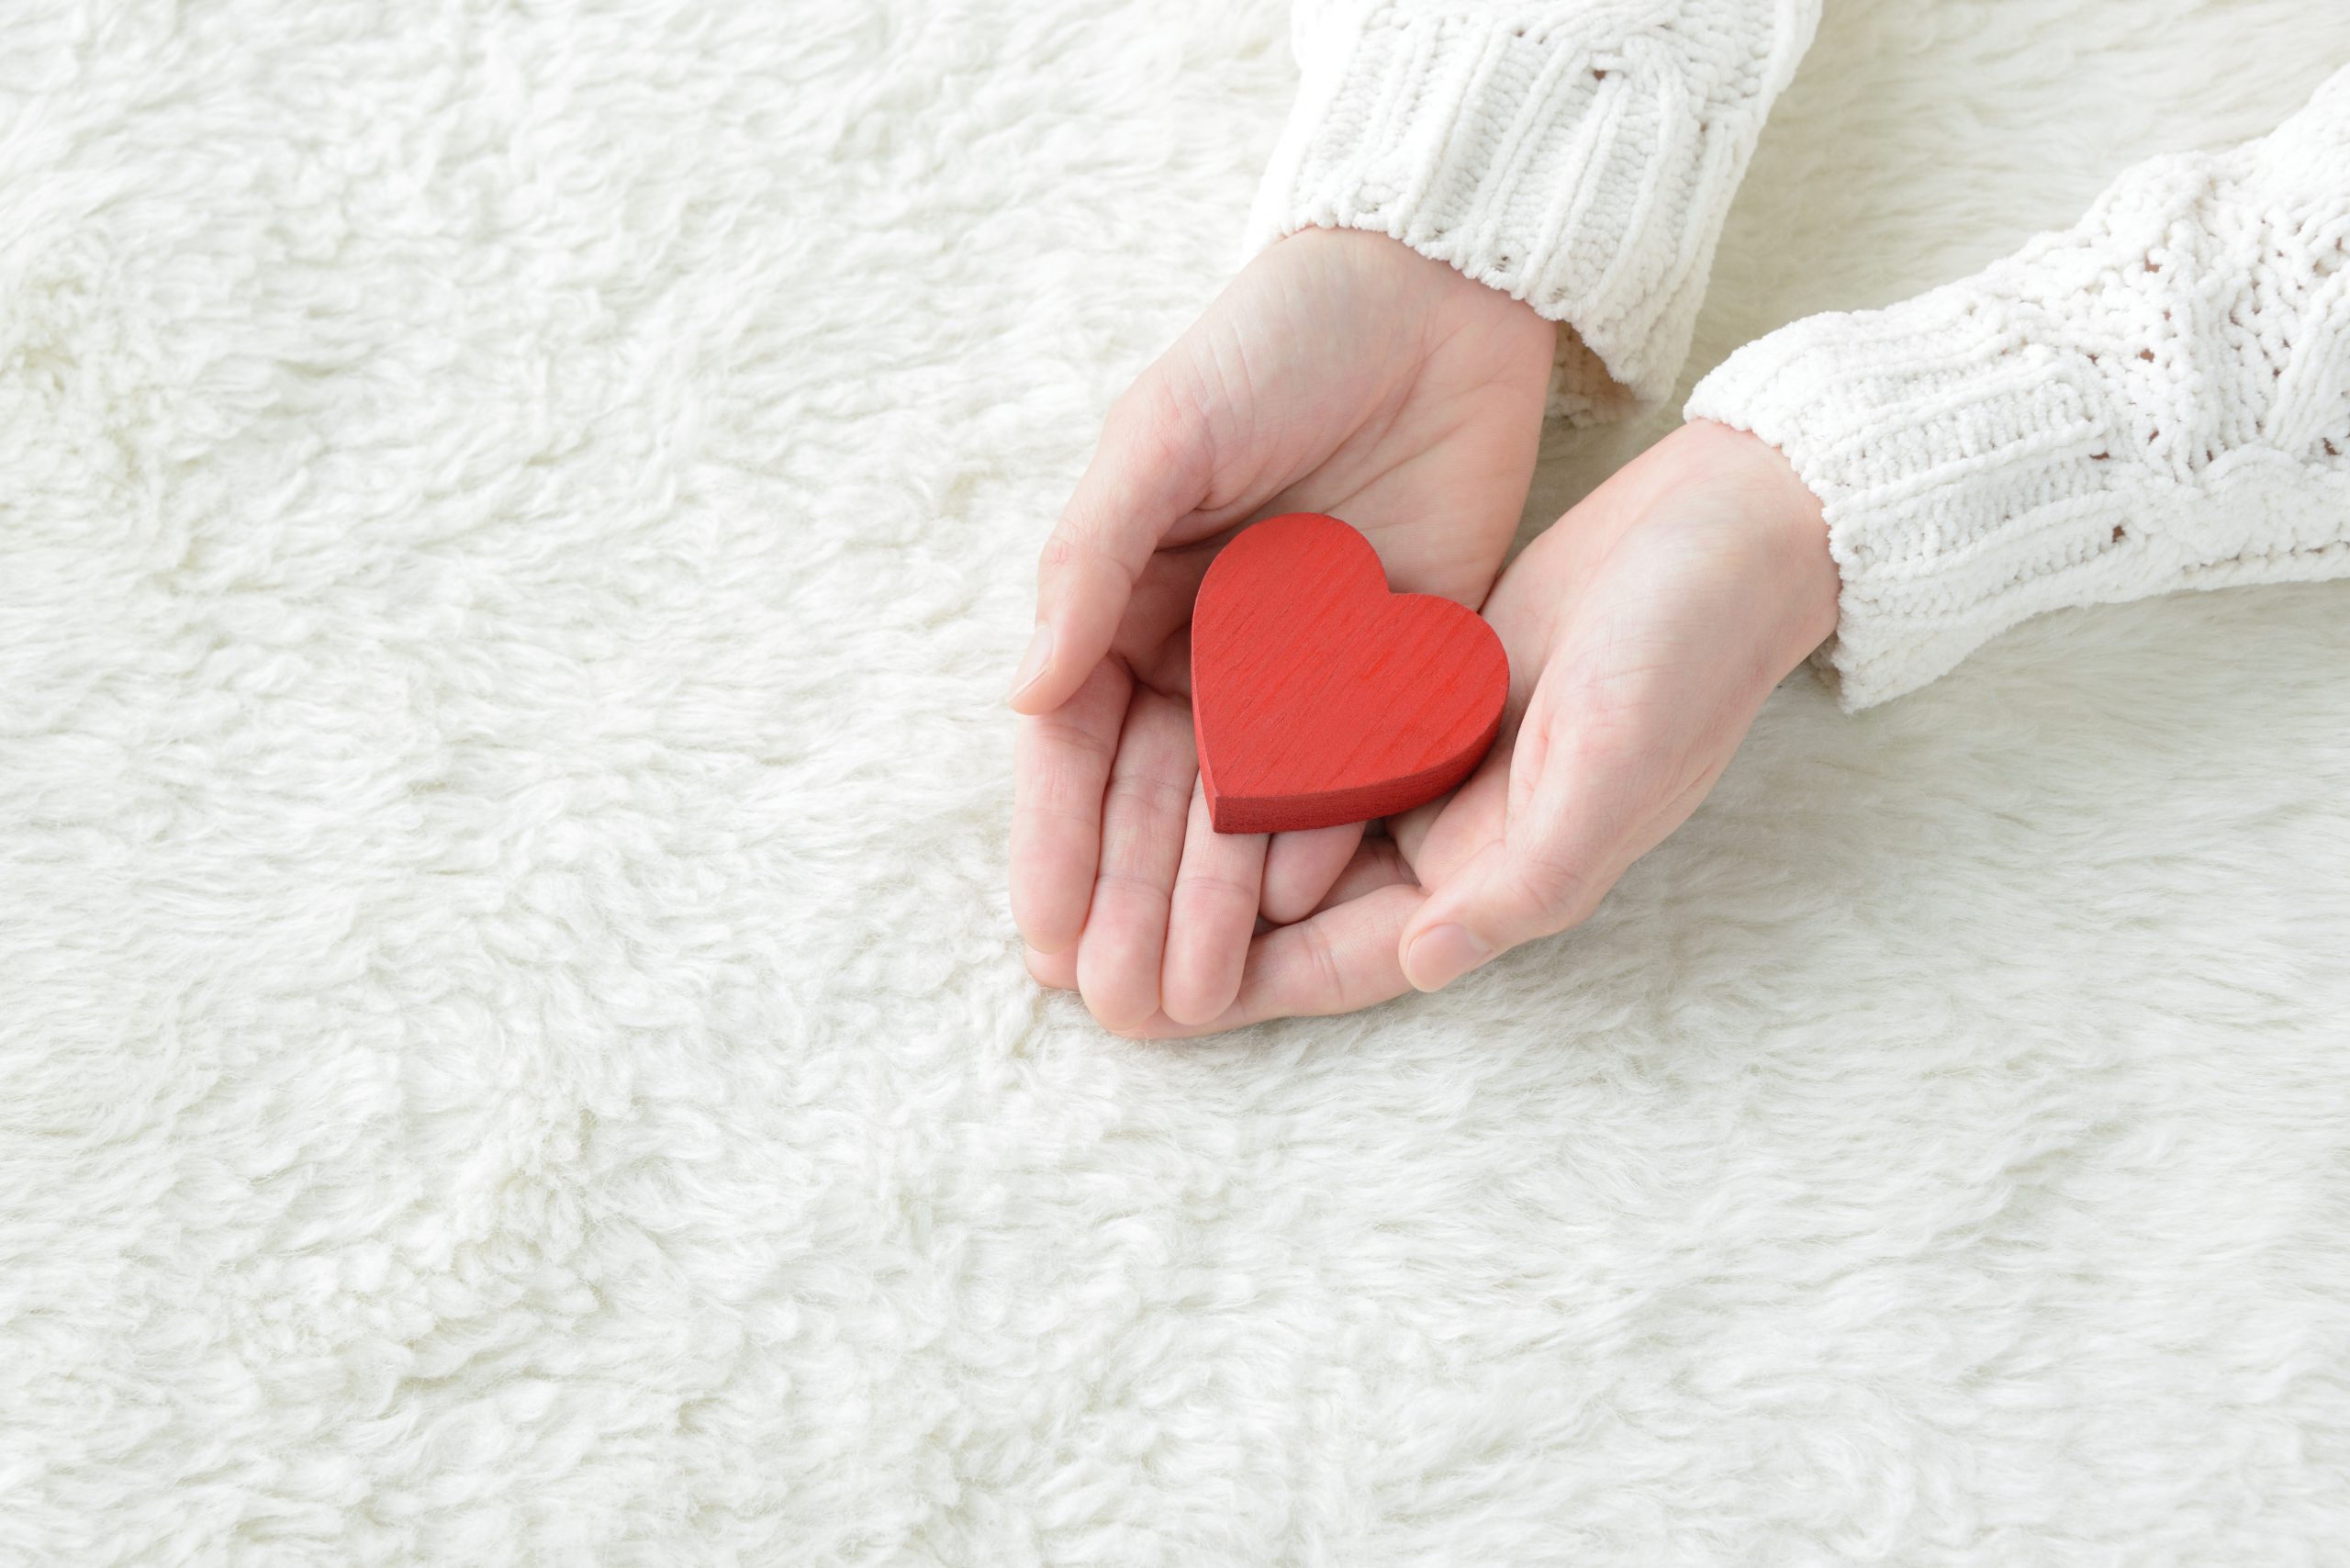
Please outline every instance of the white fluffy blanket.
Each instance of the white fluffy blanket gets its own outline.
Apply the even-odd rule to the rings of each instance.
[[[1778,693],[1716,798],[1576,932],[1431,998],[1181,1047],[1121,1043],[1024,975],[1002,893],[1010,722],[997,700],[1026,628],[1031,563],[1111,394],[1217,288],[1292,77],[1280,6],[1240,0],[850,5],[27,3],[0,13],[0,1562],[15,1562],[1008,1564],[2343,1562],[2350,1545],[2350,588],[2252,589],[2060,616],[2011,634],[1925,692],[1852,720],[1805,675]],[[2303,0],[1843,0],[1772,126],[1726,241],[1694,371],[1787,317],[1898,297],[2064,221],[2134,158],[2261,132],[2350,54],[2350,6]],[[1539,526],[1657,428],[1553,438],[1528,521]]]

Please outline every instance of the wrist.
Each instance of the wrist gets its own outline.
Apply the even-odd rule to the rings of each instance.
[[[1753,542],[1766,597],[1779,610],[1781,675],[1795,667],[1837,632],[1841,585],[1820,498],[1807,486],[1785,454],[1751,432],[1702,419],[1689,421],[1665,440],[1692,472],[1706,474],[1708,486],[1725,492],[1740,528]]]
[[[1400,240],[1371,229],[1308,228],[1282,237],[1265,254],[1280,249],[1302,258],[1305,269],[1326,278],[1345,278],[1345,286],[1369,321],[1411,326],[1420,332],[1422,353],[1433,352],[1439,338],[1467,331],[1474,336],[1481,358],[1498,366],[1549,365],[1558,354],[1561,328],[1540,315],[1532,306],[1444,262],[1428,257]]]

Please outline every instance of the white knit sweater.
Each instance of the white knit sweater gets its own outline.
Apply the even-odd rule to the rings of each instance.
[[[1751,431],[1781,450],[1823,503],[1841,583],[1838,633],[1816,657],[1853,710],[1930,682],[1998,632],[2042,610],[2188,588],[2350,575],[2350,69],[2269,137],[2221,152],[2154,158],[2125,173],[2073,230],[2038,237],[1986,271],[1885,310],[1814,316],[1751,342],[1698,384],[1684,411]],[[1580,418],[1666,397],[1683,361],[1722,220],[1769,108],[1811,38],[1818,0],[1563,0],[1483,6],[1472,0],[1301,0],[1294,27],[1304,85],[1251,218],[1250,249],[1309,224],[1378,230],[1533,305],[1589,351],[1566,356],[1554,409]]]

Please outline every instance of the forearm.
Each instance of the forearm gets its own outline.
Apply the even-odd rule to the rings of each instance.
[[[2127,172],[2072,230],[2040,237],[1986,272],[1885,310],[1811,317],[1746,346],[1696,386],[1686,412],[1751,431],[1779,449],[1821,501],[1841,585],[1837,634],[1818,656],[1837,673],[1844,706],[1862,708],[1930,682],[1997,633],[2043,610],[2191,588],[2350,575],[2350,70],[2269,137],[2224,151],[2157,158]]]
[[[1382,231],[1511,296],[1572,330],[1581,347],[1557,410],[1586,417],[1668,397],[1684,359],[1724,217],[1770,108],[1811,39],[1819,0],[1688,0],[1674,8],[1604,0],[1549,0],[1506,6],[1467,0],[1330,0],[1299,6],[1294,31],[1304,75],[1299,97],[1251,214],[1249,252],[1308,225]]]

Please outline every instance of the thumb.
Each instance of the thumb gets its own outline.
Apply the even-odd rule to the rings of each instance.
[[[1195,402],[1176,396],[1161,365],[1154,367],[1111,407],[1098,447],[1041,554],[1038,573],[1036,623],[1008,700],[1016,711],[1032,715],[1052,711],[1072,695],[1110,649],[1138,577],[1169,531],[1203,501],[1213,472],[1213,444]]]

